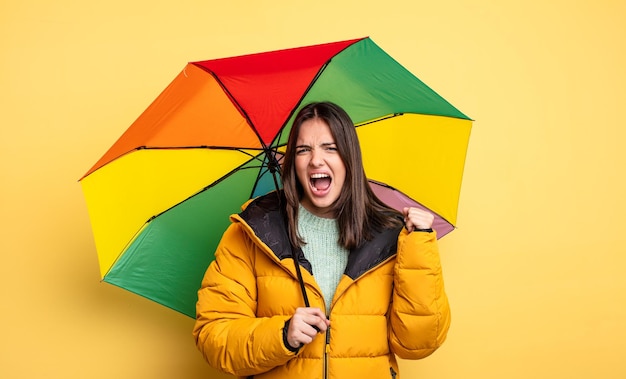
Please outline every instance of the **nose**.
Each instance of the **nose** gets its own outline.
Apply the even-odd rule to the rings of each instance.
[[[322,155],[318,150],[314,149],[311,153],[311,156],[309,164],[315,167],[318,167],[322,165],[323,163],[323,159]]]

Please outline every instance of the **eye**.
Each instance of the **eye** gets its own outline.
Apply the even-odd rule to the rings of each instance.
[[[309,149],[311,148],[304,146],[298,146],[300,147],[296,147],[296,155],[300,155],[305,153],[311,150]]]

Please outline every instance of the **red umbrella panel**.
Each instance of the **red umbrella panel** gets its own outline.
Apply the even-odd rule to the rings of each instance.
[[[80,180],[88,207],[103,280],[144,296],[192,317],[195,313],[196,292],[221,236],[228,225],[230,214],[238,212],[245,201],[280,187],[279,164],[294,115],[304,105],[313,101],[332,101],[343,107],[356,124],[363,155],[366,173],[376,194],[391,206],[400,207],[408,204],[428,209],[436,215],[435,228],[440,238],[454,229],[466,152],[472,121],[393,59],[369,38],[351,40],[189,63],[170,84]]]

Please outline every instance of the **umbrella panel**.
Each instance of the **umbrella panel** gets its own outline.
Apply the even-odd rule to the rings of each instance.
[[[384,183],[401,191],[413,199],[419,199],[419,202],[452,224],[456,224],[458,200],[465,158],[466,147],[470,132],[471,122],[467,120],[443,117],[409,114],[405,114],[357,127],[357,132],[362,150],[364,167],[368,178]]]
[[[259,153],[254,151],[244,153],[233,150],[183,149],[181,150],[139,150],[124,156],[99,169],[83,179],[81,183],[86,200],[99,259],[101,275],[105,275],[119,256],[147,221],[154,216],[194,195],[210,184],[218,180],[242,164],[251,159],[251,155]]]
[[[188,64],[184,69],[87,173],[86,177],[101,167],[130,152],[143,148],[182,148],[206,146],[210,147],[258,149],[262,147],[257,135],[250,126],[245,118],[233,104],[216,79],[201,68]]]
[[[431,210],[410,198],[401,192],[384,184],[370,180],[369,183],[376,196],[389,206],[400,211],[405,207],[415,207],[432,212]],[[454,230],[454,226],[435,213],[435,218],[432,227],[437,233],[437,239],[441,238],[453,230]]]
[[[228,215],[239,212],[242,204],[250,198],[260,169],[258,162],[254,160],[246,164],[216,184],[168,210],[149,222],[111,269],[104,277],[104,281],[134,292],[189,316],[195,317],[196,294],[207,266],[214,258],[214,252],[221,237],[230,222]]]

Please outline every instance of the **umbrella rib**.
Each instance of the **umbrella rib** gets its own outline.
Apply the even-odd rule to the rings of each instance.
[[[167,150],[190,149],[199,149],[222,150],[236,150],[246,153],[242,150],[266,151],[268,149],[264,147],[244,147],[230,146],[208,145],[190,145],[188,146],[143,146],[137,147],[133,150]]]
[[[144,145],[135,147],[127,151],[112,159],[111,161],[119,159],[133,152],[143,150],[177,150],[192,149],[227,150],[236,150],[241,152],[247,155],[253,156],[243,150],[264,151],[268,151],[267,147],[244,147],[230,146],[208,145],[200,145],[178,146],[146,146]],[[92,171],[94,172],[101,169],[105,165],[103,165]],[[86,175],[78,181],[81,181]]]
[[[262,145],[263,149],[267,149],[267,146],[261,137],[246,111],[244,109],[238,102],[229,90],[220,79],[216,73],[205,67],[198,65],[195,66],[198,67],[209,73],[216,81],[229,98],[233,104],[247,121],[248,124],[251,128],[255,134]]]
[[[257,156],[253,156],[249,154],[252,158],[250,160],[232,170],[210,184],[204,187],[195,193],[189,196],[183,200],[156,214],[150,217],[146,222],[146,224],[172,209],[185,202],[213,187],[220,183],[235,173],[241,170],[254,169],[261,169],[266,166]],[[261,162],[260,165],[246,165],[255,160]]]
[[[393,114],[389,114],[389,115],[374,119],[366,121],[365,122],[356,124],[355,127],[359,127],[374,123],[385,120],[404,115],[404,113],[395,113]]]
[[[190,149],[196,149],[201,148],[201,149],[224,150],[237,151],[252,158],[252,159],[263,162],[256,155],[252,154],[247,151],[248,150],[263,152],[269,156],[273,153],[277,152],[278,145],[275,149],[267,147],[259,148],[260,147],[252,148],[246,147],[224,146],[216,146],[201,145],[197,146],[168,147],[141,147],[136,149],[139,150],[143,149],[148,150],[167,150]],[[254,166],[248,168],[258,168],[263,166],[265,164],[261,163],[261,166]],[[235,171],[242,168],[241,166],[234,170]],[[251,161],[245,162],[247,163]]]

